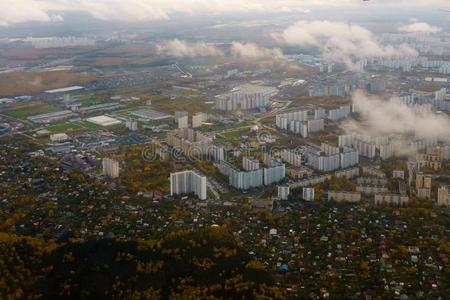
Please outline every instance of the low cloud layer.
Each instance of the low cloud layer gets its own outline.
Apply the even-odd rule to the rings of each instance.
[[[172,13],[179,13],[192,15],[207,14],[242,13],[276,12],[295,13],[309,13],[311,8],[330,7],[344,8],[349,7],[364,7],[368,5],[376,7],[393,5],[395,6],[404,5],[408,7],[415,6],[448,5],[448,0],[401,0],[397,1],[383,0],[364,2],[360,0],[125,0],[13,0],[9,1],[3,0],[0,4],[0,25],[10,25],[30,21],[51,22],[53,12],[63,12],[74,11],[87,13],[97,19],[104,20],[129,21],[133,22],[169,19]]]
[[[266,48],[253,43],[245,43],[234,41],[228,49],[220,48],[214,45],[203,42],[190,42],[177,39],[165,41],[156,46],[157,54],[164,56],[180,58],[203,57],[227,57],[234,60],[242,62],[265,62],[269,61],[273,63],[283,63],[287,62],[287,59],[280,48]]]
[[[373,35],[368,29],[356,24],[349,24],[341,22],[321,21],[300,21],[289,27],[279,34],[274,37],[281,43],[303,47],[316,47],[320,49],[325,58],[345,63],[349,69],[353,69],[355,61],[366,58],[377,57],[416,56],[417,52],[413,49],[405,45],[396,46],[388,45],[386,46],[379,44]]]
[[[265,48],[253,43],[247,43],[233,42],[230,49],[231,56],[235,58],[245,60],[249,59],[251,60],[255,59],[262,60],[285,61],[287,60],[280,48],[268,49],[270,48]]]
[[[180,57],[219,57],[224,55],[223,51],[215,46],[202,42],[196,42],[192,43],[177,39],[172,40],[163,42],[156,47],[158,54],[166,56],[182,58]]]
[[[363,122],[362,124],[353,123],[347,124],[347,128],[359,129],[360,132],[374,136],[385,135],[391,135],[404,136],[413,134],[418,138],[431,138],[446,139],[450,140],[450,120],[446,115],[438,114],[423,106],[416,106],[410,107],[398,101],[388,101],[377,97],[369,96],[360,91],[355,93],[353,98],[353,102],[357,107],[361,115]]]
[[[430,25],[430,24],[423,22],[416,22],[411,24],[399,27],[399,31],[403,32],[412,33],[437,33],[442,31],[442,29],[438,27]]]
[[[14,0],[11,1],[0,1],[0,25],[11,25],[24,22],[33,21],[48,22],[52,21],[52,12],[56,11],[61,12],[84,12],[99,20],[122,21],[128,21],[132,22],[141,21],[149,21],[169,19],[171,14],[178,13],[189,15],[234,13],[249,12],[276,12],[307,13],[310,11],[302,6],[306,4],[320,5],[326,2],[331,3],[335,0],[314,0],[310,1],[284,0],[125,0]]]

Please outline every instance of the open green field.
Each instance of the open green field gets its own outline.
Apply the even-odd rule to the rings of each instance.
[[[218,141],[223,141],[234,142],[239,140],[242,139],[242,136],[245,136],[250,134],[251,130],[251,126],[247,126],[249,127],[241,128],[236,128],[238,129],[228,131],[224,133],[218,133],[216,136]]]
[[[99,104],[104,102],[104,99],[94,94],[87,94],[79,97],[79,102],[80,102],[85,106],[89,106]]]
[[[115,129],[120,127],[123,125],[118,125],[107,127],[102,127],[102,126],[91,123],[85,120],[80,120],[82,121],[76,121],[72,122],[70,121],[66,121],[54,124],[46,128],[48,130],[52,133],[59,133],[75,131],[93,131],[103,129]]]
[[[210,101],[201,96],[191,92],[184,92],[181,96],[174,99],[163,98],[153,101],[151,108],[153,109],[171,114],[177,111],[186,111],[191,115],[197,112],[202,112],[210,114],[215,114],[216,112],[214,109],[214,104],[204,103]]]
[[[55,106],[40,102],[36,103],[34,103],[27,105],[23,105],[12,108],[11,110],[5,111],[3,113],[12,117],[20,119],[25,119],[30,116],[48,113],[63,110],[60,108]]]
[[[85,120],[81,120],[83,121],[77,121],[76,123],[83,127],[84,128],[89,131],[93,131],[98,130],[106,128],[104,127],[99,125],[91,123]],[[107,128],[113,128],[116,126],[111,126],[109,127],[105,127]],[[118,126],[120,126],[119,124]]]

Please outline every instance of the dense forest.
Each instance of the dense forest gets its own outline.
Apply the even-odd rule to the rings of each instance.
[[[245,250],[236,246],[232,236],[217,227],[200,232],[194,233],[180,232],[174,233],[162,240],[119,241],[111,239],[95,240],[59,244],[28,237],[21,237],[10,234],[0,233],[0,299],[186,299],[283,299],[283,295],[273,282],[272,278],[262,265],[252,259]]]

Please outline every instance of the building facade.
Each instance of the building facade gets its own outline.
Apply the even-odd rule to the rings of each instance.
[[[193,193],[201,200],[207,200],[207,180],[206,176],[203,176],[197,172],[193,170],[188,170],[184,171],[170,174],[170,186],[171,196],[176,195],[188,194]]]
[[[119,177],[120,170],[119,166],[119,162],[115,160],[108,158],[103,158],[102,163],[103,175],[113,179]]]

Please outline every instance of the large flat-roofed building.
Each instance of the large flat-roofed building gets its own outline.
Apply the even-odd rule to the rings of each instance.
[[[117,125],[123,123],[119,120],[108,116],[102,115],[100,116],[98,116],[86,119],[88,122],[105,127],[110,126]]]
[[[102,173],[103,175],[114,179],[119,177],[120,168],[119,170],[119,162],[109,158],[103,158],[102,163],[103,172]]]
[[[64,93],[77,91],[82,90],[85,88],[81,86],[69,86],[71,87],[67,87],[55,89],[45,91],[45,93],[52,94]]]
[[[360,192],[367,195],[380,194],[386,193],[388,190],[386,187],[382,186],[371,186],[363,185],[359,185],[356,187],[356,191]]]
[[[100,104],[84,107],[73,106],[73,110],[81,114],[88,114],[96,112],[103,112],[115,110],[125,107],[124,105],[117,103],[106,103],[104,104]]]
[[[207,178],[194,170],[187,170],[179,172],[170,174],[170,186],[171,196],[176,195],[188,194],[193,193],[201,200],[207,200]]]
[[[168,133],[167,138],[167,143],[171,146],[180,150],[186,155],[192,157],[197,157],[197,156],[210,154],[212,147],[212,138],[205,135],[190,128],[183,128],[174,130]]]
[[[28,117],[27,119],[35,123],[41,123],[45,124],[46,123],[50,123],[70,118],[77,116],[72,111],[68,110],[63,110],[65,111],[61,111],[36,115]]]
[[[286,172],[287,176],[297,179],[301,178],[308,177],[312,176],[314,173],[315,172],[311,169],[305,166],[301,166],[299,167],[288,167],[286,168]]]
[[[328,201],[343,202],[357,203],[361,201],[361,193],[359,192],[353,192],[335,191],[328,191]]]
[[[402,206],[406,205],[409,201],[409,197],[405,195],[395,194],[378,194],[374,196],[374,201],[376,205],[383,204]]]
[[[240,109],[243,110],[247,110],[264,107],[268,106],[270,102],[270,98],[274,96],[278,93],[278,89],[273,87],[245,84],[234,88],[230,93],[222,95],[216,97],[216,109],[224,111],[231,111]]]
[[[250,202],[251,209],[257,211],[272,211],[274,206],[274,200],[272,199],[263,200],[257,199],[252,199]]]
[[[50,135],[50,141],[55,143],[55,142],[59,143],[64,142],[68,140],[69,140],[69,138],[67,134],[63,133],[56,133],[58,134],[54,134]]]
[[[138,110],[131,113],[131,115],[138,117],[143,120],[146,121],[155,121],[162,120],[170,118],[170,115],[160,112],[150,109],[141,109],[143,110]]]

